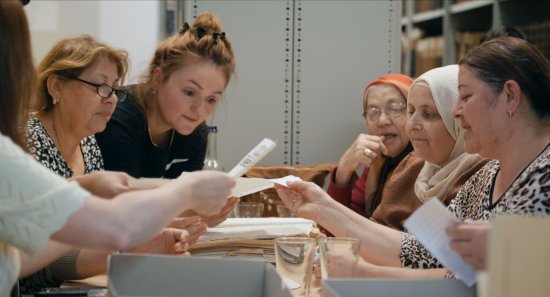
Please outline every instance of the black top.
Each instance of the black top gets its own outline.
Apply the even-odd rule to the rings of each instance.
[[[127,88],[129,93],[125,101],[118,103],[114,113],[103,132],[96,134],[96,138],[100,147],[104,160],[106,170],[123,171],[134,177],[153,177],[176,178],[184,171],[194,171],[202,169],[206,151],[208,129],[203,121],[191,134],[186,136],[175,133],[170,146],[166,149],[162,149],[154,145],[151,141],[148,130],[146,118],[144,113],[137,104],[134,98],[135,94],[135,85]]]

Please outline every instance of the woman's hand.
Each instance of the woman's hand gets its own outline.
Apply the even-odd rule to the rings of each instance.
[[[466,221],[447,228],[447,234],[450,238],[450,247],[457,252],[463,259],[477,270],[485,270],[487,262],[486,256],[488,235],[491,229],[491,225],[490,222],[480,221]]]
[[[364,134],[360,134],[339,160],[335,177],[335,183],[338,185],[346,185],[349,181],[352,175],[360,165],[371,166],[374,162],[383,157],[387,150],[383,142],[384,138],[379,136]]]
[[[189,236],[188,237],[188,242],[190,246],[196,243],[202,234],[206,233],[208,225],[205,222],[201,221],[201,217],[197,216],[191,217],[180,217],[173,219],[171,223],[166,228],[171,228],[184,229],[188,232]]]
[[[324,190],[314,183],[310,182],[297,181],[295,182],[288,182],[288,187],[286,187],[275,183],[275,187],[279,196],[285,205],[297,216],[316,221],[317,215],[321,213],[320,207],[326,203],[336,203]]]
[[[70,180],[76,180],[80,185],[82,187],[90,192],[94,195],[104,198],[112,198],[119,194],[130,190],[129,184],[134,178],[123,172],[105,171],[97,171],[90,174],[70,178]]]
[[[227,211],[226,206],[234,200],[228,199],[231,192],[231,188],[235,186],[235,180],[225,173],[213,171],[197,171],[182,175],[166,186],[178,187],[182,193],[186,193],[185,197],[189,197],[189,204],[188,210],[192,210],[196,213],[206,218],[220,214],[223,210]]]
[[[182,217],[193,216],[199,216],[202,222],[206,223],[207,227],[214,227],[220,224],[227,219],[227,218],[232,212],[235,206],[239,202],[239,198],[235,197],[227,198],[227,204],[221,209],[219,213],[212,215],[208,216],[204,216],[199,214],[193,210],[187,211],[181,214]]]
[[[358,268],[359,263],[358,256],[348,253],[344,253],[336,251],[334,252],[325,252],[326,264],[326,274],[328,278],[347,278],[356,277],[356,272]],[[367,264],[369,263],[362,261]]]
[[[129,252],[138,253],[163,254],[170,254],[181,255],[186,254],[189,247],[189,234],[186,230],[182,229],[170,228],[163,228],[154,238],[143,244],[127,251]]]

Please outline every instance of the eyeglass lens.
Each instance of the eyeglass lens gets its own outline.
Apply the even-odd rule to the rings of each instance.
[[[116,94],[117,98],[119,101],[123,101],[126,97],[127,93],[125,90],[119,89],[115,89],[110,86],[105,84],[102,84],[97,87],[97,92],[100,97],[104,98],[108,98],[114,93]]]
[[[404,104],[395,103],[387,105],[383,108],[383,112],[388,116],[394,117],[395,118],[400,116],[406,108]],[[374,107],[372,107],[367,109],[367,111],[362,115],[372,122],[378,121],[381,115],[382,111],[381,109]]]

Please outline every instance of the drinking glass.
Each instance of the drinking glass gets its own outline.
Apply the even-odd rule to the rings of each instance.
[[[283,281],[294,297],[299,296],[308,296],[310,284],[312,276],[313,262],[313,258],[316,247],[316,239],[305,237],[284,237],[280,238],[276,238],[274,243],[277,273],[282,277]]]
[[[291,210],[283,204],[278,204],[276,205],[277,213],[278,217],[294,217],[294,216]]]
[[[263,212],[264,208],[264,204],[263,203],[255,202],[242,202],[237,204],[234,211],[235,213],[235,217],[240,218],[253,218],[262,217]]]
[[[342,237],[329,237],[327,238],[320,239],[319,244],[321,256],[321,275],[322,279],[337,278],[349,278],[354,276],[354,268],[358,258],[360,244],[360,240],[356,238]],[[345,263],[348,263],[354,266],[346,267],[329,266],[332,264],[327,262],[327,254],[334,254],[345,259]],[[331,265],[339,265],[339,263]]]

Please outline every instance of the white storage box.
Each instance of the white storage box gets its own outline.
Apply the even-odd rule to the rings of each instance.
[[[344,297],[351,296],[374,297],[476,297],[476,292],[475,287],[469,288],[460,281],[456,280],[399,280],[365,279],[343,279],[341,280],[327,280],[323,281],[323,297]]]
[[[174,296],[212,297],[216,296],[239,297],[256,297],[260,296],[271,297],[291,297],[290,291],[283,287],[281,279],[272,265],[258,261],[172,256],[125,254],[111,256],[109,260],[109,276],[108,289],[112,297],[120,297],[155,296],[157,297]]]

